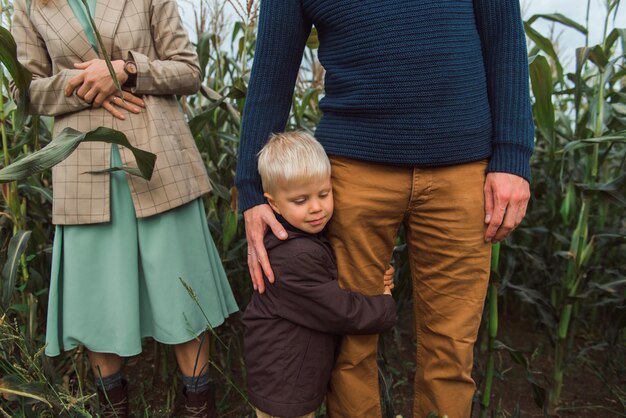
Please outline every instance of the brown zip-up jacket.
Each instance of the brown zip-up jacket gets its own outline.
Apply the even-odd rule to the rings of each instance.
[[[390,329],[396,322],[396,308],[393,298],[388,295],[367,296],[339,288],[337,280],[338,273],[332,249],[324,236],[307,234],[282,221],[288,232],[288,239],[282,242],[268,230],[264,240],[276,281],[271,285],[265,277],[267,291],[263,294],[254,293],[242,319],[245,326],[244,341],[244,353],[247,372],[248,395],[252,404],[263,412],[282,417],[300,416],[315,411],[323,401],[335,359],[335,350],[341,334],[375,334]]]

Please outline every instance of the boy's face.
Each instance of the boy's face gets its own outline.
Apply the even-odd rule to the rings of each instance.
[[[273,193],[266,193],[264,194],[273,210],[283,216],[285,220],[295,227],[305,232],[313,234],[318,233],[323,229],[332,216],[334,207],[332,192],[332,187],[330,177],[296,184],[291,184],[286,187],[277,186]]]

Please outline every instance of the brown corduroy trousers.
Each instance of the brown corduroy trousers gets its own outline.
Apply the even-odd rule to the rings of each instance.
[[[484,242],[484,187],[486,160],[445,167],[421,168],[382,165],[331,156],[335,211],[329,226],[329,237],[337,259],[340,285],[372,296],[383,292],[383,274],[390,262],[396,236],[401,225],[405,226],[412,280],[415,329],[417,342],[414,411],[414,418],[425,418],[431,410],[452,418],[469,418],[475,384],[471,377],[473,362],[473,348],[479,327],[489,276],[491,245]],[[344,336],[332,377],[327,398],[329,418],[381,418],[376,358],[378,335]]]

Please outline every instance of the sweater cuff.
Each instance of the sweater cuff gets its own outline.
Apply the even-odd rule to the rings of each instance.
[[[514,174],[523,178],[530,183],[531,179],[530,160],[532,153],[532,149],[515,144],[503,144],[496,144],[493,149],[491,157],[486,172],[502,172]]]
[[[255,206],[268,203],[267,202],[261,191],[262,189],[261,183],[257,184],[253,181],[246,181],[244,182],[238,182],[237,185],[239,206],[238,209],[242,213],[251,208]]]

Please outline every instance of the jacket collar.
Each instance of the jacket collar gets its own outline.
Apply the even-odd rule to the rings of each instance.
[[[44,5],[37,1],[38,7],[42,15],[48,22],[50,26],[64,43],[84,62],[96,58],[100,58],[85,35],[83,27],[75,16],[67,1],[63,0],[53,0]],[[96,27],[102,38],[103,43],[109,56],[113,47],[113,42],[122,12],[125,6],[126,0],[99,0],[96,9],[94,19]]]
[[[319,238],[321,238],[325,237],[325,229],[320,232],[316,234],[312,234],[302,230],[292,225],[287,221],[285,219],[283,216],[277,213],[275,211],[274,214],[279,222],[283,225],[288,232],[291,232],[297,234],[302,234]]]

